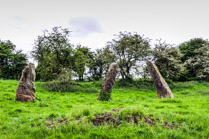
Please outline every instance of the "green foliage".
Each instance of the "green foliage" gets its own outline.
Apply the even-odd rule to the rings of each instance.
[[[121,88],[122,87],[135,87],[135,83],[134,80],[129,80],[121,79],[117,81],[116,82],[114,86],[115,87]]]
[[[182,58],[182,62],[184,62],[186,67],[185,73],[184,71],[182,75],[181,74],[183,80],[193,80],[197,79],[208,80],[208,76],[207,78],[209,63],[207,62],[208,60],[208,52],[209,44],[208,40],[204,40],[201,38],[195,38],[193,39],[192,39],[179,45],[180,52],[184,54],[184,55]]]
[[[139,66],[142,66],[138,63],[146,60],[150,54],[150,41],[148,38],[144,38],[144,36],[140,36],[140,35],[136,33],[126,32],[120,32],[119,35],[116,35],[115,39],[114,39],[110,42],[108,42],[107,47],[108,48],[110,49],[115,56],[115,62],[117,62],[119,66],[120,70],[120,73],[123,79],[127,79],[128,80],[132,78],[131,71],[132,70]]]
[[[204,46],[198,49],[196,49],[196,55],[193,57],[192,57],[186,61],[187,67],[190,67],[191,68],[190,71],[194,71],[193,75],[198,78],[201,79],[208,81],[209,81],[209,45],[205,46]]]
[[[34,48],[31,54],[38,61],[38,65],[36,69],[37,77],[38,80],[46,81],[58,79],[64,69],[70,73],[71,73],[71,78],[76,75],[80,81],[84,81],[84,79],[88,79],[90,81],[94,80],[98,81],[105,75],[111,63],[116,62],[119,66],[120,78],[131,81],[133,77],[148,78],[149,74],[145,64],[148,59],[152,58],[164,78],[182,81],[190,79],[201,79],[208,80],[208,66],[206,53],[201,56],[200,48],[204,46],[209,47],[209,42],[200,38],[191,40],[180,45],[178,49],[169,44],[159,42],[155,47],[153,51],[151,51],[149,38],[145,38],[137,33],[125,32],[119,32],[112,41],[108,42],[104,48],[98,49],[94,52],[89,49],[89,48],[79,45],[74,49],[68,38],[70,33],[69,29],[63,29],[60,27],[54,27],[51,32],[45,30],[42,36],[38,36],[38,38],[35,42]],[[200,63],[205,66],[199,66],[198,63]],[[204,48],[205,51],[208,48]],[[184,54],[183,56],[180,51]]]
[[[75,71],[77,72],[79,79],[79,81],[83,81],[83,77],[85,70],[85,66],[87,61],[87,57],[80,51],[76,51],[75,54],[75,68],[76,70]]]
[[[15,90],[19,82],[10,80],[0,80],[0,138],[31,138],[29,139],[38,138],[117,138],[145,138],[143,139],[152,138],[208,138],[209,132],[209,107],[208,102],[209,96],[208,92],[209,82],[174,82],[175,86],[172,90],[175,97],[174,99],[158,99],[157,96],[156,90],[150,90],[146,91],[129,88],[114,88],[111,94],[112,100],[110,101],[96,101],[98,94],[94,93],[87,93],[85,94],[81,91],[74,93],[69,93],[49,92],[40,87],[45,83],[36,82],[36,99],[35,103],[30,102],[26,103],[15,101]],[[113,114],[110,118],[121,124],[116,125],[110,121],[97,126],[92,123],[93,120],[103,119],[96,115]],[[85,87],[95,87],[91,82],[82,82],[81,85]],[[133,116],[139,116],[143,119],[138,119],[138,123],[134,122]],[[150,124],[146,119],[147,118],[155,122]]]
[[[102,91],[100,96],[100,100],[103,101],[107,101],[111,100],[111,93],[110,93],[103,91]]]
[[[90,87],[91,88],[86,88],[84,91],[87,93],[98,93],[98,90],[96,88]]]
[[[137,79],[126,81],[128,80],[121,79],[117,81],[116,82],[114,86],[114,88],[129,88],[142,90],[147,91],[151,90],[155,90],[155,87],[153,82],[152,79],[145,79],[141,78],[143,79]],[[175,85],[175,84],[172,80],[168,79],[166,79],[167,84],[170,86],[174,87]]]
[[[146,116],[148,115],[144,114],[143,110],[142,112],[141,109],[137,108],[137,109],[132,107],[132,108],[125,109],[121,110],[119,114],[122,119],[125,119],[130,117],[131,116]]]
[[[105,79],[101,79],[98,81],[93,81],[94,86],[99,87],[101,88],[102,84],[104,80]]]
[[[182,54],[180,53],[179,49],[176,48],[171,45],[164,42],[162,44],[161,39],[158,44],[155,44],[155,47],[153,51],[153,58],[155,62],[155,64],[158,68],[161,74],[164,78],[174,80],[178,80],[180,78],[181,74],[181,73],[184,69],[183,65],[181,61]]]
[[[83,116],[87,116],[91,114],[90,113],[89,109],[84,109],[83,112]]]
[[[58,78],[57,79],[57,80],[62,81],[69,81],[70,82],[73,76],[73,74],[71,70],[71,69],[62,68]]]
[[[73,81],[59,80],[54,81],[56,80],[48,82],[42,86],[44,87],[44,88],[49,91],[58,92],[74,92],[82,90],[80,89],[82,88],[78,85],[75,85],[75,84],[71,82]]]
[[[103,49],[97,49],[95,53],[94,51],[92,58],[91,56],[91,61],[89,65],[89,73],[90,75],[89,80],[90,80],[92,79],[97,81],[101,79],[104,71],[103,66],[104,64],[101,57],[100,58],[101,54],[101,50]]]
[[[206,40],[201,39],[203,38],[196,38],[192,39],[179,45],[180,52],[183,54],[184,54],[182,58],[183,63],[184,62],[189,59],[195,56],[197,52],[195,51],[198,49],[204,46],[209,44],[209,42]]]
[[[0,39],[0,78],[7,79],[19,79],[21,75],[22,71],[25,67],[27,64],[27,58],[26,54],[24,54],[23,55],[22,50],[15,50],[16,46],[10,41],[1,41]]]
[[[155,87],[153,82],[152,79],[148,79],[147,77],[147,79],[141,78],[142,79],[138,79],[128,80],[122,79],[116,80],[116,81],[113,88],[117,89],[124,88],[130,88],[136,90],[145,90],[143,91],[150,90],[148,91],[152,90],[155,90]],[[102,85],[103,81],[104,80],[99,80],[101,81],[96,81],[92,82],[92,85],[100,89]],[[176,87],[175,82],[173,82],[173,81],[169,79],[165,79],[169,86]]]
[[[63,29],[60,27],[54,27],[50,33],[47,29],[44,31],[42,36],[38,36],[37,40],[35,40],[33,51],[31,53],[34,59],[38,61],[38,65],[37,69],[38,75],[40,79],[45,81],[50,80],[57,79],[63,68],[64,69],[72,69],[72,65],[73,65],[72,61],[73,55],[73,51],[72,44],[69,43],[69,38],[70,31],[67,29]]]
[[[154,86],[152,79],[141,79],[131,80],[127,81],[127,80],[122,79],[118,81],[117,81],[115,85],[116,88],[128,88],[126,87],[134,89],[135,87],[135,89],[146,90],[154,90],[155,87]]]
[[[113,62],[114,62],[115,57],[113,53],[112,52],[108,47],[104,47],[106,48],[98,49],[97,48],[96,52],[94,52],[92,58],[91,56],[91,61],[89,65],[89,73],[92,79],[97,81],[101,79],[106,72],[108,71],[109,65]]]
[[[89,65],[91,61],[91,57],[92,59],[93,55],[89,48],[85,47],[83,47],[79,45],[79,47],[78,45],[74,53],[74,58],[73,56],[74,63],[73,67],[74,71],[78,74],[79,80],[79,81],[83,81],[84,79],[84,74],[86,70],[86,67],[89,66]]]

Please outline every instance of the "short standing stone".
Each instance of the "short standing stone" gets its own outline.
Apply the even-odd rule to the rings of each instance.
[[[156,65],[149,61],[147,61],[147,66],[150,73],[153,81],[155,85],[157,92],[158,98],[162,98],[167,97],[174,98],[174,97],[168,85],[160,73],[157,67],[156,66]]]
[[[115,83],[115,79],[118,71],[118,65],[116,63],[112,63],[109,68],[104,81],[98,97],[97,100],[107,101],[110,100],[111,96],[111,92],[114,84]]]
[[[16,100],[24,102],[29,101],[35,101],[35,83],[34,85],[35,79],[35,65],[33,63],[29,63],[29,65],[25,67],[25,68],[22,72],[22,73],[19,84],[16,90]]]

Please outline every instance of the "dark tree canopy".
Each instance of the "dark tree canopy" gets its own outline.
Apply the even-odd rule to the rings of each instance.
[[[183,54],[182,61],[185,65],[186,69],[184,73],[183,71],[182,78],[185,80],[201,79],[205,79],[204,80],[208,78],[208,76],[201,74],[200,70],[202,73],[207,74],[207,67],[209,67],[207,60],[208,59],[208,55],[209,41],[201,38],[195,38],[193,39],[192,39],[179,45],[180,52]]]
[[[184,54],[182,58],[183,63],[184,62],[190,58],[196,55],[196,50],[204,46],[209,44],[209,42],[208,41],[201,38],[195,38],[193,39],[192,39],[179,45],[179,49],[182,54]]]
[[[19,79],[21,75],[21,73],[24,68],[27,64],[27,58],[26,54],[22,53],[22,50],[15,50],[16,46],[10,41],[1,41],[0,39],[0,78],[9,79]]]

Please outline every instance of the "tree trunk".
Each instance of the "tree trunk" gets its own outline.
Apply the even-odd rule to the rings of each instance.
[[[79,81],[83,81],[83,76],[81,75],[79,75]]]
[[[111,99],[111,93],[113,86],[115,82],[115,80],[118,70],[118,65],[116,63],[112,63],[109,68],[104,81],[102,85],[102,87],[98,96],[97,100],[106,101],[107,101]]]
[[[125,77],[123,73],[123,72],[120,71],[120,73],[122,77],[122,79],[125,79]]]

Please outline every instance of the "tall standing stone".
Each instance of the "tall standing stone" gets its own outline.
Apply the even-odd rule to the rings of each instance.
[[[29,65],[25,67],[25,68],[22,72],[21,78],[20,79],[19,84],[16,90],[16,100],[24,102],[31,101],[35,101],[35,83],[34,85],[35,79],[35,65],[33,63],[29,63]]]
[[[102,87],[101,89],[98,97],[97,100],[107,101],[110,100],[111,96],[111,92],[114,84],[115,83],[115,79],[118,71],[118,64],[114,63],[112,63],[109,68],[104,81],[103,82]]]
[[[156,66],[156,65],[149,61],[147,61],[147,66],[150,73],[153,81],[155,85],[157,92],[158,98],[162,98],[167,97],[174,98],[174,97],[168,85],[160,73],[157,67]]]

